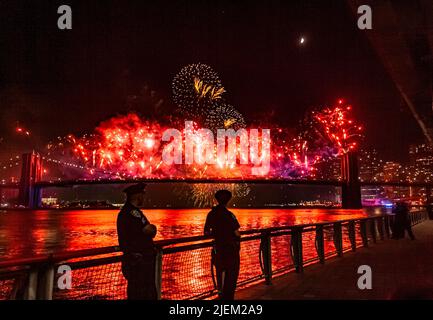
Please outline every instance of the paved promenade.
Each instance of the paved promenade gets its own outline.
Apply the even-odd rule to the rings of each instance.
[[[396,298],[400,299],[433,297],[433,221],[426,221],[413,227],[414,233],[417,239],[412,241],[407,238],[398,240],[387,239],[383,241],[378,240],[376,244],[371,243],[368,248],[358,248],[356,252],[345,253],[341,258],[336,257],[325,261],[324,265],[316,264],[306,267],[303,274],[290,273],[273,279],[273,285],[260,284],[244,289],[239,290],[236,295],[236,299],[302,299],[385,299]],[[372,270],[372,290],[360,290],[357,286],[359,275],[356,271],[360,265],[369,265]]]

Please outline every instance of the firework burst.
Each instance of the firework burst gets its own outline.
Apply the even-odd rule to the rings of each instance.
[[[318,156],[318,151],[310,147],[309,143],[300,136],[300,133],[296,134],[291,130],[286,128],[274,128],[272,138],[273,145],[271,166],[272,168],[272,176],[284,178],[310,178],[314,177],[315,166]]]
[[[83,136],[79,138],[68,136],[68,140],[72,145],[72,151],[74,155],[92,174],[97,170],[107,172],[120,178],[129,177],[133,177],[153,176],[163,174],[165,169],[161,156],[161,135],[164,129],[160,124],[153,122],[143,120],[135,114],[126,114],[128,115],[115,117],[101,123],[96,129],[94,134]],[[51,146],[52,151],[65,143],[62,139],[59,144]]]
[[[215,200],[214,195],[216,191],[223,189],[229,190],[232,194],[234,199],[239,198],[243,198],[249,195],[250,191],[251,191],[250,187],[246,184],[215,183],[217,184],[197,184],[191,185],[191,194],[190,196],[193,201],[195,206],[200,207],[210,207],[215,204]]]
[[[353,120],[351,116],[352,108],[350,105],[345,105],[341,99],[336,106],[316,108],[307,112],[297,128],[296,133],[291,133],[289,129],[280,128],[273,130],[272,175],[287,178],[314,178],[317,174],[317,164],[322,161],[332,158],[356,149],[359,141],[362,136],[362,127]]]
[[[200,63],[188,65],[182,68],[180,72],[173,78],[172,86],[173,98],[178,107],[181,114],[190,120],[201,121],[208,109],[213,107],[215,102],[222,99],[222,96],[225,91],[218,75],[210,66]]]
[[[70,154],[78,160],[82,168],[89,168],[89,172],[100,172],[107,173],[121,179],[138,177],[159,178],[194,178],[198,179],[211,178],[237,178],[246,179],[255,177],[251,172],[251,163],[239,161],[246,159],[257,159],[257,155],[246,152],[237,145],[236,161],[217,160],[215,165],[202,162],[179,166],[165,165],[162,159],[162,151],[166,142],[161,142],[161,135],[167,128],[178,128],[182,135],[181,146],[186,145],[185,130],[180,128],[186,120],[194,121],[194,129],[207,128],[216,133],[217,129],[232,129],[236,131],[248,127],[242,114],[224,100],[225,90],[217,73],[208,65],[198,63],[185,66],[174,78],[172,84],[173,98],[178,107],[180,117],[173,117],[163,123],[160,110],[163,102],[149,87],[144,87],[140,95],[130,97],[128,107],[148,111],[145,120],[133,113],[112,118],[100,124],[92,134],[77,138],[71,135],[64,139],[60,139],[47,147],[50,153],[61,151],[66,145],[71,146],[68,154],[64,151],[63,156]],[[268,161],[266,175],[273,178],[313,178],[316,173],[316,164],[325,158],[332,157],[354,150],[361,135],[361,127],[350,119],[351,106],[339,101],[338,105],[309,111],[301,122],[297,131],[286,128],[276,128],[271,125],[262,125],[263,128],[272,128],[271,138],[265,145],[270,146],[272,141],[272,150],[266,152]],[[208,206],[213,203],[213,195],[216,190],[223,188],[231,190],[235,198],[247,196],[250,190],[247,184],[192,184],[190,187],[193,200],[197,206]],[[203,141],[199,138],[195,143],[196,149],[203,149]],[[215,144],[209,154],[217,159],[217,148]],[[158,114],[158,120],[154,119],[154,114]],[[262,136],[261,145],[265,141]]]
[[[245,121],[241,113],[237,111],[234,107],[230,105],[225,103],[217,102],[214,108],[210,109],[207,113],[205,121],[205,126],[211,130],[224,129],[232,129],[236,130],[247,127]]]
[[[337,106],[327,107],[320,111],[313,111],[312,116],[319,125],[329,141],[334,145],[337,150],[338,154],[343,154],[356,149],[359,139],[362,138],[362,126],[358,125],[351,117],[352,106],[350,105],[344,104],[343,100],[340,99]]]
[[[233,107],[223,101],[222,97],[225,92],[225,90],[218,75],[212,68],[203,64],[199,63],[189,65],[183,68],[175,77],[173,81],[173,95],[175,103],[177,104],[180,112],[185,119],[191,119],[197,122],[205,124],[205,127],[215,131],[218,129],[232,129],[236,130],[247,127],[245,121],[242,115]],[[196,184],[190,186],[193,200],[196,206],[210,206],[213,202],[213,196],[216,191],[220,189],[229,189],[235,197],[245,196],[249,194],[249,187],[245,184],[230,185],[222,184]],[[243,174],[235,168],[230,170],[223,168],[218,171],[218,176],[233,176],[233,171],[236,171],[235,176]],[[206,175],[211,175],[211,172],[206,165],[204,168],[194,168],[194,171],[201,176]]]

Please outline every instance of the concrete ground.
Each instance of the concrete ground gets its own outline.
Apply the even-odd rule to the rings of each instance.
[[[407,299],[416,298],[433,299],[433,221],[425,221],[413,227],[416,240],[412,241],[407,238],[398,240],[387,239],[382,241],[378,240],[376,244],[372,243],[368,248],[358,248],[356,252],[347,252],[340,258],[336,257],[325,261],[324,265],[316,264],[305,267],[303,274],[291,273],[274,278],[272,286],[262,283],[240,290],[236,294],[236,299],[247,300],[258,300],[262,299],[283,300],[328,299]],[[362,265],[367,265],[371,267],[372,275],[372,289],[360,290],[357,285],[358,279],[362,275],[357,273],[358,267]]]

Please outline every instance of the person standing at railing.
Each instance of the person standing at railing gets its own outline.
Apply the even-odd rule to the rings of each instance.
[[[393,230],[393,234],[392,238],[397,239],[404,238],[406,230],[411,240],[416,240],[412,230],[409,208],[407,204],[402,201],[398,201],[393,211],[395,214],[394,225]]]
[[[118,239],[120,248],[123,253],[122,262],[122,272],[128,282],[127,291],[128,300],[157,300],[157,293],[155,279],[155,267],[156,251],[153,240],[156,235],[156,226],[151,224],[139,208],[144,204],[145,190],[146,184],[140,183],[127,187],[124,191],[127,197],[125,205],[122,208],[118,215],[117,222]]]
[[[240,235],[239,230],[240,226],[234,214],[230,211],[226,207],[232,196],[231,192],[227,190],[220,190],[215,193],[215,197],[218,203],[208,214],[206,220],[204,228],[204,234],[214,236],[215,244],[213,252],[213,259],[216,269],[217,282],[219,298],[223,300],[233,300],[240,268]]]

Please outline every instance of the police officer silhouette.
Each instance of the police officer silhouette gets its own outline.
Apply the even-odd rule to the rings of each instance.
[[[220,190],[215,193],[215,197],[218,203],[208,214],[206,220],[204,230],[205,235],[212,235],[215,241],[213,253],[213,259],[215,264],[217,280],[217,284],[219,293],[219,298],[223,300],[233,300],[240,267],[240,235],[239,230],[240,226],[234,214],[226,208],[226,207],[232,196],[231,192],[227,190]]]
[[[123,253],[122,260],[122,272],[128,282],[127,291],[128,299],[135,300],[157,300],[157,294],[155,280],[155,265],[156,251],[153,240],[156,235],[156,226],[151,224],[139,208],[144,204],[145,189],[146,185],[141,183],[127,187],[124,191],[127,197],[126,202],[119,213],[117,219],[117,225],[118,239],[120,248]]]

